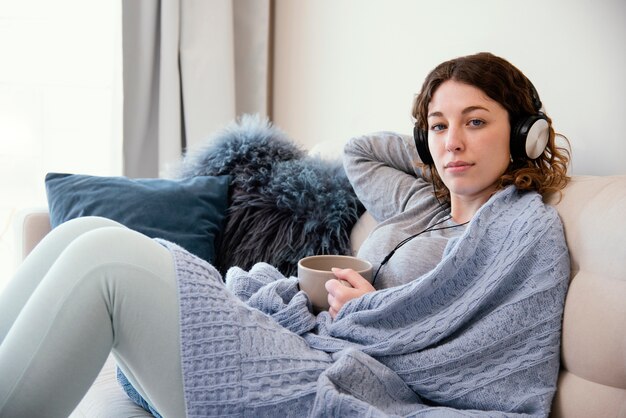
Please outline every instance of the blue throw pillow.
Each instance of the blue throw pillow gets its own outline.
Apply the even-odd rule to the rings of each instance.
[[[179,180],[161,179],[132,179],[125,177],[106,177],[72,174],[49,173],[45,180],[51,223],[53,228],[70,219],[85,216],[99,216],[111,219],[152,238],[161,238],[175,243],[208,262],[213,262],[216,254],[216,245],[222,231],[228,205],[229,176],[202,176]]]

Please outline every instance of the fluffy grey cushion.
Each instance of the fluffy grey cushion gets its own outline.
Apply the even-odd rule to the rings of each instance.
[[[275,266],[286,275],[295,275],[298,260],[308,255],[323,254],[350,254],[349,232],[363,210],[346,176],[340,157],[332,161],[309,156],[279,129],[266,120],[247,114],[207,140],[206,145],[188,154],[181,164],[178,175],[182,177],[229,174],[231,178],[230,201],[225,228],[215,262],[217,268],[224,273],[231,265],[247,269],[257,262],[264,261]]]

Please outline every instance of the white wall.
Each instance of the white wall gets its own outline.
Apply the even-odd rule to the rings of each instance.
[[[352,136],[378,130],[393,130],[410,134],[412,127],[410,112],[412,101],[427,73],[440,62],[458,56],[487,50],[506,58],[523,71],[534,83],[557,131],[566,135],[573,146],[573,174],[626,174],[626,130],[623,125],[626,120],[626,0],[528,0],[523,2],[495,0],[445,0],[325,0],[305,1],[277,0],[274,100],[274,121],[292,137],[309,148],[319,141],[343,141]]]
[[[106,0],[85,1],[77,0],[32,0],[22,1],[0,0],[0,290],[12,274],[15,266],[15,238],[11,225],[20,209],[46,206],[44,180],[46,172],[55,171],[101,175],[121,175],[122,123],[121,41],[121,2]]]

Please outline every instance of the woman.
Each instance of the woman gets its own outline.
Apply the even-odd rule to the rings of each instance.
[[[460,235],[461,228],[495,191],[513,183],[518,190],[535,190],[543,196],[561,190],[569,180],[566,173],[569,156],[567,151],[556,146],[551,120],[540,111],[542,106],[534,86],[518,69],[499,57],[484,53],[442,63],[428,75],[415,102],[413,113],[415,120],[415,143],[422,161],[428,159],[428,164],[417,164],[423,170],[415,170],[415,153],[412,146],[397,135],[384,133],[375,138],[353,141],[346,150],[346,169],[359,198],[381,224],[362,248],[360,256],[372,260],[382,260],[403,239],[430,227],[445,228],[427,240],[417,240],[401,250],[387,270],[386,279],[376,287],[396,286],[414,278],[406,275],[407,268],[421,275],[432,269],[439,260],[449,237]],[[332,299],[330,312],[334,317],[345,301],[375,289],[367,282],[346,271],[338,274],[342,279],[350,281],[354,289],[338,286],[338,282],[329,283]],[[529,130],[529,121],[545,128],[537,142],[544,141],[539,154],[530,158],[519,147],[523,145],[520,130]],[[381,201],[380,196],[387,196],[391,184],[396,185],[392,200]],[[415,259],[413,254],[428,254],[434,252],[432,256]],[[428,179],[430,183],[413,179],[415,175]],[[401,263],[402,253],[406,259]]]
[[[359,253],[373,262],[379,270],[373,287],[351,270],[336,270],[334,275],[351,283],[352,289],[333,281],[328,284],[330,311],[314,315],[295,278],[284,278],[268,264],[258,264],[248,272],[231,268],[224,286],[216,269],[171,243],[155,241],[99,217],[70,221],[51,232],[25,261],[0,301],[0,416],[66,416],[87,389],[111,349],[135,389],[164,417],[243,415],[256,416],[337,416],[437,414],[456,415],[548,415],[559,365],[560,324],[570,265],[557,212],[543,204],[539,195],[560,190],[566,183],[567,154],[555,146],[551,120],[539,113],[541,104],[529,81],[512,64],[486,53],[444,62],[429,74],[415,103],[415,139],[424,167],[415,170],[417,154],[413,144],[389,132],[352,140],[346,147],[346,169],[361,200],[380,223]],[[529,148],[530,154],[518,155],[519,138]]]

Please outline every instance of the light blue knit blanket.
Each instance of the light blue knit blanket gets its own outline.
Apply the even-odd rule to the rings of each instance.
[[[235,268],[228,271],[225,288],[214,268],[173,245],[168,245],[176,259],[181,307],[181,351],[188,416],[313,416],[317,417],[410,416],[547,416],[555,390],[559,366],[561,322],[569,275],[569,258],[559,215],[535,193],[520,193],[513,186],[497,193],[481,208],[460,237],[450,241],[437,268],[406,285],[374,292],[347,303],[333,322],[328,313],[312,314],[307,296],[298,291],[296,278],[285,278],[268,264],[257,264],[248,272]]]

